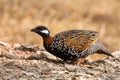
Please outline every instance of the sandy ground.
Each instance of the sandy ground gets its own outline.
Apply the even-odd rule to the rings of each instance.
[[[0,80],[120,80],[120,51],[117,51],[112,54],[116,57],[114,58],[107,58],[104,60],[101,59],[96,61],[90,62],[89,59],[84,63],[80,65],[70,64],[64,63],[57,58],[50,54],[44,50],[39,48],[37,45],[15,44],[12,46],[7,43],[1,42],[0,43]]]

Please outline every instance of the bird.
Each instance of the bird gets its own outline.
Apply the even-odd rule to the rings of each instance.
[[[46,26],[42,25],[37,25],[37,26],[31,29],[31,31],[36,33],[41,36],[42,36],[43,40],[43,45],[45,49],[46,50],[53,55],[61,59],[66,62],[67,61],[71,61],[72,63],[76,63],[78,65],[82,63],[84,63],[85,60],[87,56],[91,55],[92,54],[97,53],[104,54],[109,56],[114,57],[108,49],[101,43],[99,39],[99,34],[100,36],[99,32],[90,30],[78,30],[76,29],[72,30],[68,30],[58,33],[54,36],[51,36],[50,33],[49,29]]]

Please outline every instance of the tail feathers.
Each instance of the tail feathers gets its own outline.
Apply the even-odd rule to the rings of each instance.
[[[114,56],[109,52],[104,52],[105,54],[114,58]]]
[[[103,54],[105,54],[114,58],[114,57],[111,53],[111,52],[107,50],[103,45],[101,48],[102,49],[98,51],[99,53],[99,51]]]
[[[97,44],[99,47],[98,53],[99,52],[103,54],[105,54],[109,56],[114,57],[111,53],[111,51],[110,53],[108,49],[107,51],[107,48],[99,41],[98,40]]]
[[[110,56],[114,58],[114,56],[110,53],[112,52],[109,52],[104,46],[99,50],[97,51],[98,53],[103,54]]]

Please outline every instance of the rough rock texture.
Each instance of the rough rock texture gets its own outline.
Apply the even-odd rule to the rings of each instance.
[[[107,58],[104,60],[102,59],[93,61],[89,60],[79,66],[72,64],[66,64],[64,63],[59,59],[50,54],[44,50],[39,48],[37,45],[16,44],[16,42],[12,47],[10,44],[3,42],[0,41],[0,80],[120,80],[120,51],[113,52],[113,56],[114,54],[115,58]]]

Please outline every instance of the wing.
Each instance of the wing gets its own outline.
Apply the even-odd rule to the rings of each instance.
[[[68,47],[71,47],[75,49],[75,51],[80,52],[78,51],[83,51],[84,50],[90,46],[95,43],[99,36],[99,33],[95,31],[85,30],[68,30],[70,31],[65,31],[58,34],[55,36],[59,37],[59,41],[60,45],[61,43]]]

